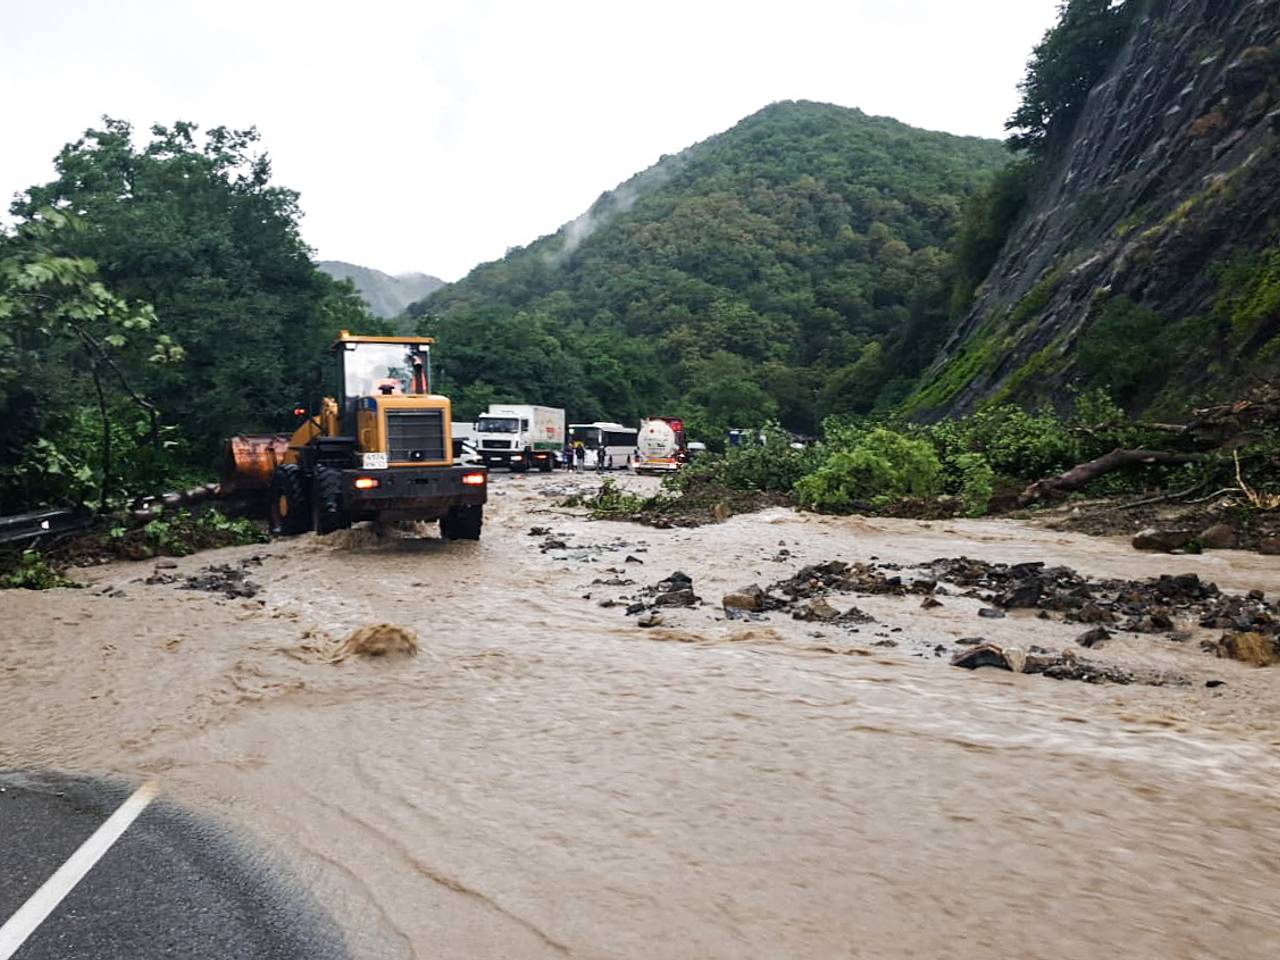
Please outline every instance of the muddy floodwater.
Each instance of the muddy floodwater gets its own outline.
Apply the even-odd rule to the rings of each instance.
[[[1192,639],[1120,635],[1097,656],[1181,673],[1185,686],[1096,685],[948,665],[959,638],[1068,649],[1083,628],[1016,613],[990,621],[977,616],[980,601],[955,595],[926,611],[917,597],[833,596],[839,609],[855,604],[879,622],[855,627],[799,622],[780,612],[758,621],[726,621],[718,600],[731,589],[791,577],[802,565],[834,559],[910,563],[963,555],[1003,562],[1042,560],[1103,578],[1194,572],[1229,591],[1280,593],[1280,562],[1234,551],[1184,558],[1135,554],[1127,545],[999,521],[922,522],[818,517],[777,510],[688,531],[591,522],[555,506],[554,492],[591,481],[539,476],[496,477],[483,541],[384,538],[364,529],[185,557],[160,580],[193,574],[212,564],[240,564],[262,591],[250,599],[146,582],[156,563],[119,563],[80,572],[87,589],[0,593],[0,767],[156,778],[163,794],[242,828],[283,857],[336,918],[356,958],[1160,958],[1280,958],[1280,672],[1212,658]],[[378,621],[415,629],[420,649],[415,658],[325,660],[326,645]],[[617,605],[679,569],[706,605],[665,611],[663,625],[644,630]]]

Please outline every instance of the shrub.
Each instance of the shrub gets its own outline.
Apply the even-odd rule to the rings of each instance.
[[[195,516],[185,510],[150,521],[138,531],[116,528],[111,531],[111,539],[118,542],[126,556],[186,556],[201,550],[268,542],[269,538],[260,526],[247,518],[229,518],[216,509],[211,509]]]
[[[818,469],[801,479],[794,488],[801,505],[823,511],[849,509],[858,502],[882,497],[931,496],[940,492],[942,484],[942,466],[934,449],[926,440],[912,438],[883,428],[876,428],[865,434],[850,449],[834,449]]]
[[[995,472],[984,456],[977,453],[965,453],[957,456],[951,465],[959,478],[960,496],[963,502],[966,515],[972,517],[982,516],[986,513],[995,489]]]
[[[816,456],[812,449],[793,449],[789,433],[773,421],[762,428],[763,442],[730,447],[724,455],[696,461],[667,478],[664,482],[669,489],[683,491],[695,484],[710,482],[732,490],[774,493],[789,493],[798,481],[816,466]]]
[[[16,568],[0,579],[0,588],[18,588],[41,590],[62,587],[78,588],[80,584],[65,577],[50,568],[44,559],[37,551],[29,549],[22,553]]]

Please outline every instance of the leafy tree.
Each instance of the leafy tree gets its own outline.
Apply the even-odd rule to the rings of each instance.
[[[1058,21],[1035,48],[1020,88],[1024,99],[1005,126],[1011,133],[1008,142],[1011,148],[1038,155],[1044,152],[1051,137],[1055,132],[1069,128],[1081,111],[1091,90],[1105,74],[1128,35],[1139,5],[1135,0],[1061,0]]]
[[[12,205],[12,214],[30,223],[45,209],[76,211],[87,229],[59,232],[52,252],[69,260],[92,260],[107,287],[124,300],[150,303],[169,335],[187,350],[188,359],[181,369],[157,369],[148,376],[146,394],[170,424],[180,424],[191,442],[190,458],[212,469],[223,438],[228,434],[286,426],[292,406],[323,388],[328,367],[324,349],[340,328],[369,329],[373,323],[349,284],[340,284],[315,269],[298,230],[298,194],[272,184],[269,159],[256,151],[257,131],[215,127],[202,136],[193,123],[151,127],[149,143],[135,147],[131,125],[105,117],[102,126],[63,148],[55,160],[56,179],[30,189]]]
[[[30,503],[65,500],[107,506],[116,490],[122,461],[133,466],[131,472],[144,472],[163,448],[159,410],[144,393],[147,368],[181,364],[185,353],[167,333],[159,332],[152,307],[128,302],[104,286],[92,259],[57,255],[56,249],[87,228],[80,216],[47,210],[0,241],[0,413],[8,426],[0,456],[0,503],[11,509]]]

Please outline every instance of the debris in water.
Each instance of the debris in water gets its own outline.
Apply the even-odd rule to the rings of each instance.
[[[247,577],[244,567],[250,563],[243,560],[240,566],[225,565],[213,565],[205,568],[197,574],[186,578],[183,589],[220,593],[229,598],[251,598],[257,595],[260,589],[259,585]],[[166,582],[161,574],[147,580],[149,582]]]
[[[418,653],[417,634],[410,629],[387,623],[378,623],[359,628],[350,635],[334,652],[331,661],[337,663],[353,656],[381,657],[402,655],[413,656]]]
[[[1079,645],[1086,648],[1092,648],[1100,646],[1108,640],[1112,638],[1113,634],[1104,627],[1099,626],[1077,637],[1076,642]]]

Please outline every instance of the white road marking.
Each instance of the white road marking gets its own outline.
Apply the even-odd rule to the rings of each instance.
[[[9,960],[28,938],[93,867],[154,799],[157,792],[156,783],[148,781],[136,790],[0,928],[0,960]]]

